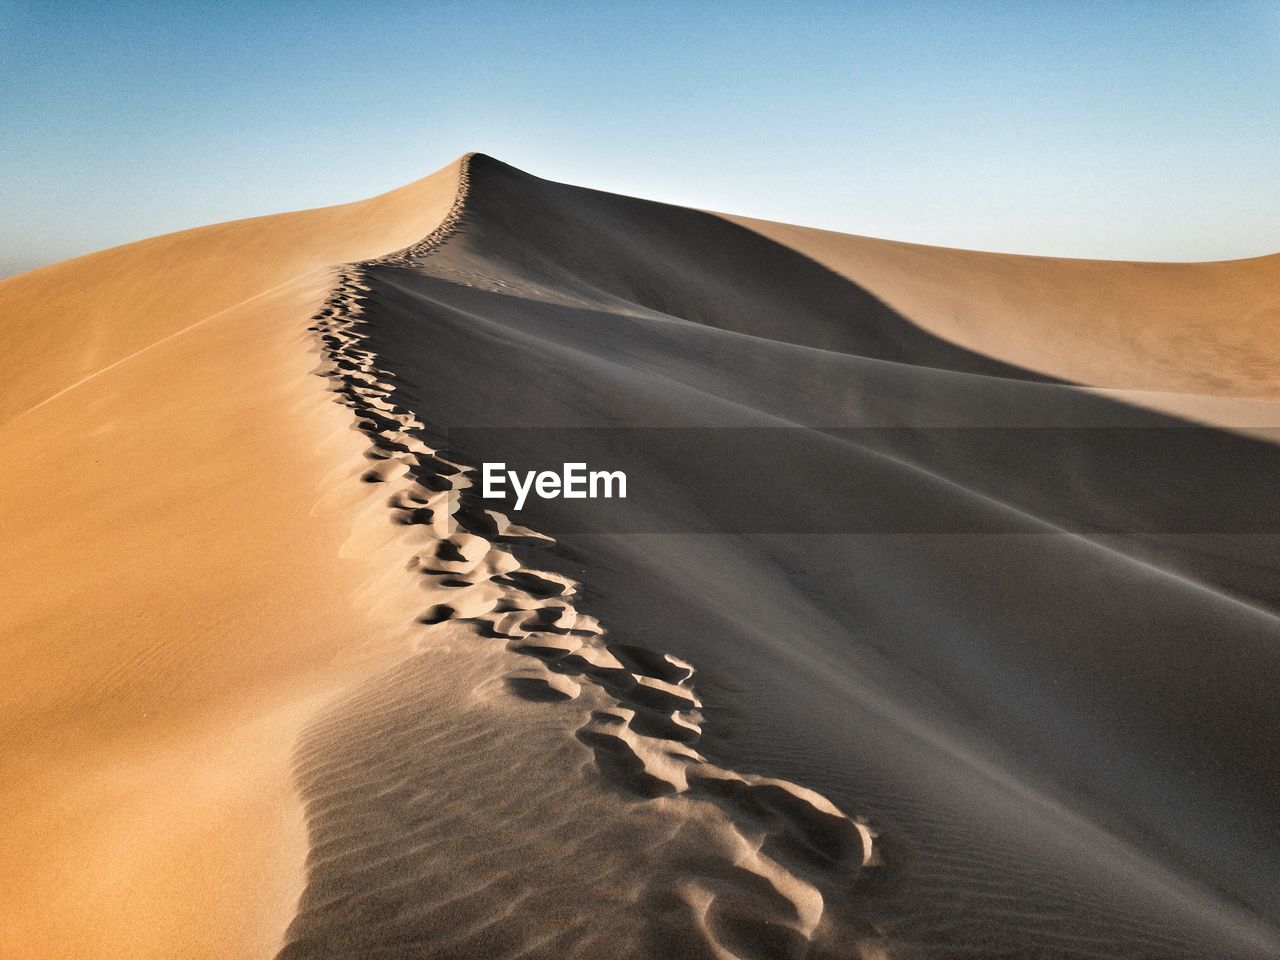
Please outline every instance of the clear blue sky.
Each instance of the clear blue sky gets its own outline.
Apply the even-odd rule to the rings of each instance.
[[[356,199],[416,179],[469,149],[482,150],[539,175],[674,202],[866,234],[950,245],[1075,256],[1213,260],[1280,250],[1280,0],[1117,2],[646,3],[428,2],[252,3],[0,2],[0,275],[144,236],[209,222]]]

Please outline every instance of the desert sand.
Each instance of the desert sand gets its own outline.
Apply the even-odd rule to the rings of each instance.
[[[1280,474],[1280,256],[1205,265],[1055,260],[925,247],[679,208],[546,181],[473,153],[424,180],[362,203],[199,228],[98,253],[0,282],[9,371],[0,395],[3,459],[0,756],[7,824],[0,864],[0,955],[30,957],[1280,957],[1280,737],[1276,482]],[[472,470],[481,460],[548,457],[556,433],[573,427],[577,459],[626,465],[636,489],[624,533],[609,514],[564,501],[533,501],[516,517],[480,499]],[[743,462],[670,445],[678,436],[750,437]]]

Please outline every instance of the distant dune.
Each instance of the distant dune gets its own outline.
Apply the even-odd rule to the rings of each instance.
[[[1271,399],[1280,398],[1280,348],[1274,334],[1280,322],[1280,255],[1233,261],[1203,263],[1158,263],[1082,260],[985,253],[879,240],[730,216],[733,221],[808,256],[866,289],[924,328],[959,345],[1083,385],[1106,388]]]
[[[205,227],[120,247],[0,281],[9,372],[0,391],[4,557],[0,778],[10,826],[0,858],[0,955],[29,957],[1033,957],[1280,958],[1280,701],[1280,528],[1274,508],[1280,417],[1280,256],[1211,264],[1148,264],[1019,257],[876,240],[681,208],[552,183],[475,153],[420,181],[363,203]],[[570,429],[576,458],[629,471],[628,533],[597,505],[536,499],[516,517],[481,499],[472,467],[558,456],[553,428]]]

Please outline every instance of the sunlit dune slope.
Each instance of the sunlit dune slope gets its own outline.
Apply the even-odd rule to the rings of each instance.
[[[367,656],[411,619],[413,595],[396,593],[397,578],[363,598],[360,592],[402,559],[378,555],[382,515],[370,535],[360,518],[357,477],[364,447],[315,370],[319,359],[305,328],[332,285],[332,263],[389,251],[419,238],[442,218],[456,192],[455,165],[391,194],[347,206],[211,226],[106,251],[0,282],[0,316],[8,361],[0,433],[0,674],[0,791],[7,816],[0,871],[0,954],[16,957],[215,957],[269,955],[277,945],[298,894],[306,845],[300,808],[290,796],[289,765],[297,731],[333,679],[332,661]]]

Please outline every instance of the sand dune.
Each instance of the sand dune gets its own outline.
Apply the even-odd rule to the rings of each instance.
[[[1222,264],[1106,264],[942,250],[699,212],[547,182],[472,154],[425,180],[361,204],[202,228],[105,252],[0,282],[0,306],[15,373],[3,393],[6,687],[0,707],[12,839],[3,858],[4,951],[22,956],[541,957],[1280,957],[1280,791],[1275,486],[1280,449],[1255,437],[1280,423],[1274,317],[1280,301],[1280,256]],[[473,467],[483,460],[546,461],[574,458],[626,468],[635,492],[625,505],[535,500],[516,515],[480,498]]]
[[[803,254],[856,283],[925,328],[964,347],[1066,380],[1098,387],[1277,399],[1280,395],[1280,349],[1273,334],[1280,319],[1280,254],[1236,261],[1185,264],[1096,261],[984,253],[873,239],[731,216],[732,221]]]

